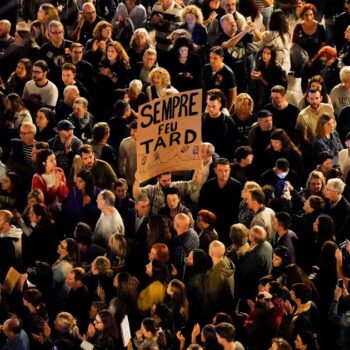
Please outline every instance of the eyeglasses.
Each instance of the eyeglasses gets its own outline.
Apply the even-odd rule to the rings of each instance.
[[[33,134],[33,132],[26,132],[20,131],[21,136],[22,135]]]
[[[43,71],[33,70],[32,69],[32,73],[35,74],[39,74],[43,73]]]
[[[55,32],[51,32],[50,30],[50,34],[57,35],[63,34],[63,31]]]
[[[84,52],[82,51],[72,51],[72,53],[77,54],[81,54]]]
[[[87,15],[91,15],[95,13],[97,11],[93,11],[91,12],[84,12],[83,14]]]

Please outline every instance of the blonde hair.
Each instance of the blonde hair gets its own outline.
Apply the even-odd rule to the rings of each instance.
[[[185,22],[185,18],[187,14],[194,14],[197,20],[198,25],[199,24],[203,24],[203,15],[201,10],[198,6],[194,5],[188,5],[182,10],[181,15],[181,20]]]
[[[144,28],[139,28],[135,30],[131,38],[130,43],[130,48],[134,49],[136,46],[135,40],[138,35],[143,34],[146,38],[146,43],[147,41],[146,47],[153,47],[151,44],[150,38],[148,33],[146,29]]]
[[[55,322],[56,326],[58,326],[63,333],[68,333],[73,335],[77,330],[78,332],[76,319],[73,316],[73,315],[67,312],[60,312],[56,317]]]
[[[326,183],[326,179],[322,172],[315,170],[311,172],[310,171],[308,178],[306,182],[306,189],[309,189],[310,183],[312,179],[317,179],[321,181],[322,185],[322,190],[325,187]]]
[[[46,18],[46,24],[53,20],[60,21],[59,15],[57,10],[52,4],[48,3],[42,3],[44,4],[40,5],[39,9],[41,9],[45,12]]]
[[[97,38],[97,39],[101,38],[101,36],[102,30],[108,27],[112,29],[112,24],[106,21],[102,20],[103,21],[98,22],[95,27],[93,31],[93,38]]]
[[[113,42],[109,42],[106,47],[106,52],[108,48],[108,47],[113,46],[115,49],[117,53],[117,59],[118,61],[122,60],[128,63],[129,61],[129,57],[123,46],[117,41],[111,41]]]
[[[234,113],[236,114],[240,113],[244,100],[248,99],[250,103],[251,107],[251,112],[253,111],[254,107],[254,102],[251,96],[247,93],[241,93],[237,96],[236,105],[235,103]]]
[[[111,268],[111,264],[110,260],[106,257],[102,256],[100,256],[96,258],[95,259],[93,262],[97,271],[100,273],[98,274],[104,274],[109,273]]]
[[[124,260],[126,258],[127,252],[127,242],[124,236],[124,235],[116,233],[112,235],[109,240],[109,244],[113,253],[117,255],[121,260]]]
[[[261,186],[257,183],[253,181],[247,181],[244,186],[244,190],[251,191],[256,189],[260,189],[261,191]]]
[[[225,245],[221,242],[217,240],[215,240],[211,242],[209,246],[209,255],[211,255],[215,257],[216,258],[221,258],[224,256],[225,252]]]
[[[153,81],[153,77],[155,73],[159,73],[162,77],[164,87],[167,87],[171,85],[171,81],[169,72],[165,69],[161,67],[156,67],[149,73],[148,80],[151,86],[154,86]]]
[[[343,83],[348,80],[349,80],[350,76],[350,66],[344,66],[340,71],[339,75],[340,77],[341,82]]]
[[[29,193],[27,197],[28,200],[33,199],[35,199],[40,205],[40,203],[44,203],[45,198],[44,195],[43,191],[39,189],[35,189],[30,192]]]

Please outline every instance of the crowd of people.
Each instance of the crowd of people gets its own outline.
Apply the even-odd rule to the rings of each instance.
[[[239,0],[119,0],[13,0],[0,5],[0,281],[0,347],[4,350],[92,350],[146,349],[267,350],[343,350],[350,348],[350,48],[350,0]],[[161,174],[146,183],[140,183],[136,158],[136,144],[140,105],[155,99],[194,89],[203,89],[202,145],[200,150],[201,168],[194,170]],[[294,101],[287,83],[298,80],[304,97]],[[129,328],[132,339],[126,339]]]

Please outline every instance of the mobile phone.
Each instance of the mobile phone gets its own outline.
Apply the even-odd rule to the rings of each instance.
[[[249,15],[246,19],[247,23],[252,22],[252,17],[250,16]]]
[[[339,248],[341,249],[345,249],[347,246],[347,241],[346,240],[344,241],[343,242],[339,244]]]
[[[343,286],[343,280],[342,279],[338,279],[337,282],[337,287],[341,288],[342,290]]]

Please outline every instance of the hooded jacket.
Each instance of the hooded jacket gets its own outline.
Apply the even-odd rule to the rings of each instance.
[[[227,257],[223,257],[221,261],[215,265],[207,272],[206,281],[206,285],[207,301],[209,308],[213,314],[214,313],[224,310],[231,310],[233,306],[234,290],[234,278],[235,266],[233,262]]]

